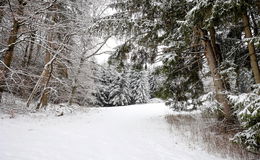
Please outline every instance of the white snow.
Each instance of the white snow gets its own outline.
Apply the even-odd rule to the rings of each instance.
[[[199,149],[194,150],[174,135],[174,131],[171,131],[169,126],[165,120],[164,116],[171,111],[161,103],[152,103],[154,104],[137,105],[122,107],[100,108],[93,108],[88,112],[62,116],[63,117],[45,117],[19,116],[13,119],[0,119],[0,160],[217,160],[222,159],[209,154]]]

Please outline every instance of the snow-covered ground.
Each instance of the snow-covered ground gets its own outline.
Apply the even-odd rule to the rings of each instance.
[[[137,105],[122,107],[100,108],[94,108],[86,113],[80,113],[58,117],[47,117],[19,116],[13,119],[0,119],[0,160],[216,160],[221,158],[211,155],[199,149],[194,150],[178,138],[171,129],[163,117],[171,111],[163,104],[153,103],[154,104]]]

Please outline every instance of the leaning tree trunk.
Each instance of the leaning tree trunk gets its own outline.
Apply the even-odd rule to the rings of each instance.
[[[39,103],[37,104],[37,108],[35,109],[38,109],[47,105],[48,101],[48,94],[49,92],[47,87],[51,77],[52,70],[52,66],[55,59],[56,58],[52,58],[48,63],[46,63],[42,72],[39,79],[38,80],[31,93],[27,101],[26,106],[29,107],[32,100],[37,91],[38,88],[40,88],[40,86],[44,85],[44,87],[42,93],[40,97]],[[46,55],[46,57],[51,57],[48,55]]]
[[[42,83],[44,84],[44,88],[43,88],[41,96],[36,109],[39,109],[47,106],[48,102],[49,92],[50,92],[48,88],[48,86],[50,79],[51,78],[53,61],[51,63],[51,55],[50,51],[47,51],[46,55],[45,56],[45,65],[48,65],[45,67],[42,75]],[[50,65],[49,65],[46,64],[50,63]]]
[[[39,86],[43,86],[43,89],[36,109],[39,109],[43,107],[47,106],[48,102],[48,97],[49,93],[48,84],[50,80],[52,71],[52,67],[53,63],[56,58],[56,56],[53,57],[51,53],[52,46],[51,43],[52,37],[51,33],[49,33],[47,41],[48,41],[48,47],[46,51],[44,60],[45,64],[45,65],[39,79],[38,80],[36,84],[27,101],[26,106],[29,107],[31,102],[33,98],[36,93],[37,89],[41,87]]]
[[[258,64],[256,54],[254,43],[254,42],[250,40],[248,43],[248,48],[249,52],[250,62],[254,77],[255,81],[256,84],[260,83],[260,73]],[[253,37],[250,27],[249,18],[246,12],[243,12],[242,19],[244,27],[245,37],[248,38],[253,38]]]
[[[48,87],[49,82],[51,78],[52,74],[53,67],[53,63],[51,63],[43,73],[43,79],[44,87],[38,103],[36,109],[38,109],[46,107],[48,104],[48,102],[50,90]],[[49,60],[48,64],[50,62]]]
[[[225,92],[224,84],[221,78],[221,76],[219,72],[217,66],[217,62],[214,53],[214,51],[211,40],[207,38],[207,31],[200,29],[201,36],[203,41],[203,44],[205,48],[205,56],[207,59],[212,78],[213,78],[214,87],[216,92],[216,100],[224,107],[223,111],[227,122],[231,122],[232,120],[232,116],[231,107],[227,98],[227,97],[224,92]]]

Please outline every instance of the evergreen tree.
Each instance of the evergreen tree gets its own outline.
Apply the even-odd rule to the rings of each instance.
[[[109,104],[115,106],[122,106],[131,104],[130,89],[130,85],[128,80],[128,76],[127,72],[123,72],[123,73],[118,75],[118,76],[115,80],[111,85],[110,88],[110,92],[108,97],[109,99]]]
[[[158,60],[162,60],[163,65],[159,67],[157,72],[165,77],[163,85],[160,89],[154,89],[154,83],[152,82],[153,94],[165,98],[173,98],[176,104],[180,104],[198,98],[203,92],[203,82],[209,75],[213,80],[213,84],[210,88],[214,90],[215,94],[215,98],[220,106],[226,122],[230,122],[234,123],[236,119],[243,119],[241,123],[253,123],[253,128],[254,136],[259,138],[258,129],[258,123],[254,123],[255,119],[259,119],[258,110],[253,107],[252,112],[244,114],[246,118],[240,118],[236,113],[236,107],[232,107],[232,103],[230,103],[229,94],[240,94],[243,92],[251,92],[250,86],[255,83],[259,83],[259,68],[257,60],[257,55],[259,43],[259,2],[256,0],[251,1],[247,0],[220,0],[216,1],[208,0],[196,0],[191,1],[183,0],[178,1],[172,0],[167,0],[163,1],[159,0],[116,0],[109,6],[117,11],[116,13],[105,17],[98,21],[91,29],[99,34],[111,34],[122,37],[126,39],[116,57],[120,57],[128,58],[135,62],[133,66],[138,69],[145,69],[148,63]],[[245,99],[245,103],[238,103],[243,105],[247,104]],[[248,108],[248,106],[242,106],[242,108]],[[249,144],[242,140],[245,145]],[[251,81],[253,76],[255,82]],[[207,61],[207,65],[203,64]],[[250,113],[258,113],[254,115]]]
[[[160,93],[160,89],[162,89],[164,85],[166,79],[165,76],[160,73],[160,67],[156,67],[153,71],[153,69],[150,70],[148,77],[149,78],[150,94],[151,98],[159,98],[166,99],[168,98],[162,98],[164,97],[162,93]]]
[[[111,105],[110,100],[110,94],[112,89],[113,83],[117,82],[117,77],[119,77],[118,73],[117,72],[116,73],[114,68],[106,66],[105,65],[103,69],[103,67],[98,69],[95,74],[97,78],[96,77],[97,89],[98,91],[96,97],[97,95],[97,105],[102,106],[109,106]]]
[[[149,95],[150,89],[148,75],[149,74],[145,71],[134,71],[136,72],[132,72],[131,77],[131,93],[132,103],[136,104],[143,103],[147,103],[150,97],[150,93]]]
[[[96,74],[97,76],[98,90],[97,97],[98,101],[98,105],[103,106],[122,106],[131,104],[131,91],[129,77],[129,72],[125,71],[121,73],[118,72],[115,66],[110,65],[105,68],[102,67]]]
[[[141,1],[128,0],[126,1],[115,1],[109,7],[116,9],[117,13],[103,18],[102,20],[97,22],[97,28],[95,25],[92,29],[104,34],[108,33],[112,33],[119,36],[127,36],[124,44],[120,47],[121,49],[116,53],[114,57],[128,57],[133,63],[133,67],[140,70],[147,68],[147,63],[155,62],[156,56],[160,51],[163,55],[164,65],[165,71],[168,67],[168,71],[163,72],[164,76],[168,77],[167,83],[174,81],[173,77],[178,78],[182,77],[182,73],[193,73],[185,85],[189,82],[192,87],[196,82],[198,90],[194,89],[197,95],[201,94],[203,87],[201,87],[202,83],[198,80],[198,73],[201,65],[198,54],[189,54],[195,52],[194,49],[187,49],[189,44],[185,41],[190,41],[187,37],[181,34],[185,30],[179,22],[184,20],[186,13],[192,6],[194,2],[188,2],[185,0],[178,1],[168,0],[164,2],[158,1],[141,0]],[[166,90],[162,89],[156,94],[161,94],[165,98],[171,98],[172,94],[170,94],[176,90],[170,89],[168,85],[165,85]],[[175,58],[168,59],[169,56]],[[175,62],[171,61],[176,58]],[[182,60],[179,64],[178,60]],[[193,62],[197,60],[197,64]],[[120,60],[123,58],[116,58]],[[187,60],[183,63],[186,58]]]

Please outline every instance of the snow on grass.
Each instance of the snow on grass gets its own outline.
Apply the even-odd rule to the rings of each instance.
[[[190,148],[170,131],[170,127],[165,120],[165,115],[170,113],[169,109],[161,103],[152,103],[154,104],[137,105],[122,107],[100,108],[92,108],[88,113],[79,113],[58,117],[47,117],[42,118],[29,116],[22,116],[12,119],[0,119],[0,160],[91,160],[210,160],[217,160],[222,158],[213,156],[199,149],[194,150]]]

